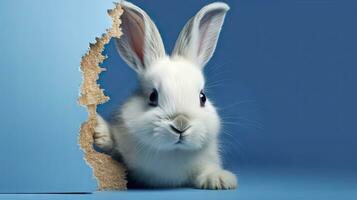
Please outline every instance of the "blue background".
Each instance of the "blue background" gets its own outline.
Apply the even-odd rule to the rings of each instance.
[[[270,166],[304,168],[333,169],[357,169],[357,132],[356,119],[357,107],[356,80],[357,30],[355,23],[357,18],[356,5],[345,1],[227,1],[231,8],[226,18],[214,57],[205,69],[208,85],[208,95],[216,104],[224,121],[224,131],[222,135],[225,164],[231,168],[248,165],[263,167]],[[168,53],[170,52],[182,27],[207,1],[182,2],[176,1],[132,1],[146,10],[156,23],[161,32]],[[106,115],[117,107],[136,85],[136,74],[118,57],[113,40],[107,47],[105,53],[110,57],[101,65],[107,69],[100,82],[112,100],[108,103],[100,107],[99,111]]]
[[[83,195],[51,196],[57,198],[144,198],[161,199],[173,198],[238,199],[354,199],[357,195],[357,131],[356,122],[357,104],[356,81],[357,69],[357,42],[356,35],[357,3],[351,0],[289,0],[283,1],[271,0],[227,1],[231,8],[226,19],[215,54],[205,70],[209,88],[208,96],[216,103],[225,122],[222,137],[224,148],[223,156],[225,167],[239,174],[240,190],[218,192],[188,189],[166,190],[137,190],[125,192],[108,192]],[[2,94],[0,108],[1,135],[0,156],[0,192],[56,192],[93,191],[95,184],[76,144],[76,139],[80,123],[85,120],[85,110],[76,105],[80,75],[78,70],[80,58],[85,52],[89,42],[102,33],[110,22],[104,10],[112,7],[110,1],[30,1],[1,1],[0,6],[1,41],[0,56],[0,89]],[[168,1],[160,0],[142,1],[133,1],[148,12],[159,28],[169,53],[183,25],[203,6],[212,1]],[[108,70],[102,74],[100,82],[112,100],[100,107],[99,111],[106,116],[124,100],[136,84],[135,74],[120,60],[111,42],[104,52],[110,57],[101,65]],[[51,198],[47,196],[23,195],[24,198]],[[12,195],[0,195],[5,199],[20,197]],[[65,81],[59,75],[66,75]],[[43,96],[43,90],[49,95]]]

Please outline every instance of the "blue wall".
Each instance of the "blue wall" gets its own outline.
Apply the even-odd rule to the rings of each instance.
[[[80,126],[86,119],[87,114],[86,109],[78,105],[79,88],[82,76],[79,70],[81,58],[89,47],[89,43],[102,34],[111,22],[106,10],[113,7],[112,1],[99,0],[93,1],[79,1],[63,0],[59,1],[25,0],[0,1],[0,138],[0,193],[23,192],[86,192],[96,190],[96,184],[90,168],[83,159],[83,155],[77,143]]]
[[[357,129],[356,125],[357,101],[356,85],[357,63],[356,59],[357,51],[356,4],[351,1],[272,1],[243,0],[239,1],[226,1],[231,7],[225,22],[215,55],[206,68],[209,90],[209,97],[216,103],[225,122],[222,136],[225,165],[232,169],[243,166],[262,167],[313,168],[329,170],[338,169],[356,169],[357,165]],[[135,0],[134,3],[146,10],[159,27],[168,52],[170,52],[181,29],[188,19],[194,15],[202,6],[212,1],[195,0],[187,1],[183,5],[181,1],[165,1],[161,0],[143,1]],[[109,70],[102,74],[101,83],[112,100],[98,109],[105,116],[118,106],[136,85],[135,73],[119,59],[112,41],[107,47],[105,53],[110,57],[101,65]]]

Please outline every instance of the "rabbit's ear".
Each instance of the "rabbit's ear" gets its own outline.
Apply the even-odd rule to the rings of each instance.
[[[203,68],[212,56],[214,51],[216,47],[217,42],[226,13],[229,9],[229,6],[226,4],[221,2],[217,2],[208,5],[202,8],[194,17],[189,20],[181,32],[173,50],[173,56],[182,56],[194,62]]]
[[[161,36],[160,35],[155,24],[150,18],[143,10],[136,6],[126,1],[122,1],[121,5],[124,11],[121,17],[122,22],[121,27],[123,34],[119,39],[115,39],[116,43],[117,50],[121,56],[129,66],[139,73],[143,72],[152,62],[161,57],[165,56],[165,51]]]

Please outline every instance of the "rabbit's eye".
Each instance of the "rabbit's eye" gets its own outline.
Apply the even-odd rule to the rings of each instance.
[[[199,96],[200,100],[200,103],[201,107],[204,107],[206,100],[206,95],[202,92],[204,91],[201,91]]]
[[[153,90],[149,97],[149,105],[151,106],[155,106],[155,108],[158,104],[158,93],[156,89],[153,89]]]

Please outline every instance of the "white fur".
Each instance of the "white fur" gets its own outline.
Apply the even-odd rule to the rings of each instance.
[[[202,69],[213,53],[223,21],[225,14],[229,7],[223,3],[213,3],[200,10],[196,16],[188,22],[180,36],[172,57],[166,56],[161,37],[154,24],[145,12],[131,3],[123,2],[124,13],[123,30],[127,37],[116,40],[119,53],[129,65],[138,72],[141,87],[121,108],[114,122],[109,124],[98,115],[98,125],[96,129],[95,142],[98,146],[109,152],[113,151],[120,153],[132,176],[137,180],[153,187],[166,187],[189,186],[208,189],[230,189],[238,187],[235,175],[228,171],[222,169],[218,148],[218,137],[220,130],[220,119],[212,103],[207,99],[204,107],[200,106],[199,92],[204,89],[205,82]],[[183,113],[189,120],[190,128],[182,134],[182,142],[178,144],[179,135],[171,130],[172,116]],[[154,87],[158,91],[159,99],[157,107],[148,106],[148,99]],[[133,31],[142,33],[130,35]],[[137,25],[129,25],[133,22]]]

